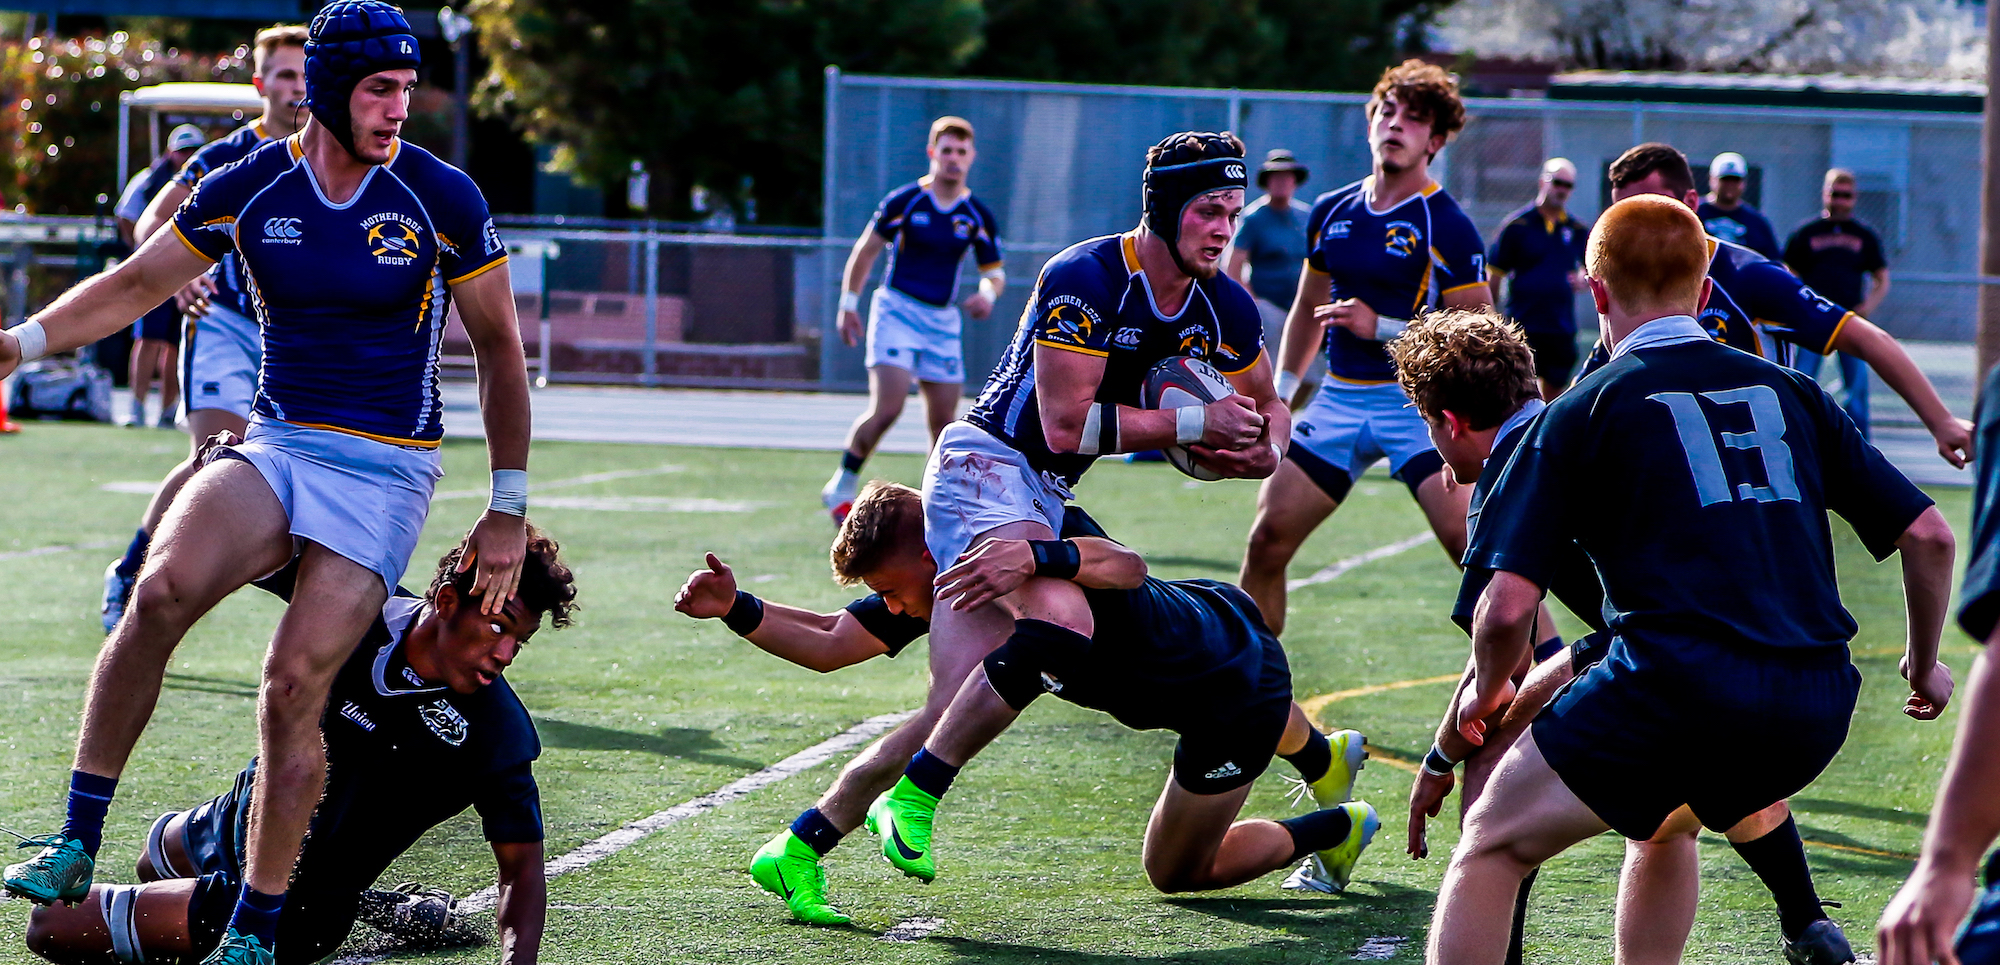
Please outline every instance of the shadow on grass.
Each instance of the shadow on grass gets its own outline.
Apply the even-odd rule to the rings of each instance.
[[[1241,562],[1237,560],[1226,560],[1189,556],[1165,555],[1163,556],[1149,556],[1145,558],[1149,565],[1185,567],[1231,573],[1238,572]]]
[[[756,771],[765,764],[711,752],[728,746],[713,738],[711,731],[694,728],[671,727],[654,734],[619,730],[543,717],[534,717],[534,724],[544,744],[565,749],[606,751],[634,751],[745,771]]]
[[[1927,812],[1902,811],[1881,807],[1836,800],[1799,797],[1791,799],[1792,810],[1818,814],[1833,814],[1877,820],[1921,828],[1928,825],[1931,815]]]
[[[161,684],[164,688],[254,699],[259,696],[259,685],[256,681],[247,682],[238,680],[172,673],[168,672]]]

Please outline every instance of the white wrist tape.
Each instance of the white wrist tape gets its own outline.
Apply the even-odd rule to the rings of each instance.
[[[1377,325],[1374,340],[1386,342],[1402,335],[1409,325],[1409,320],[1382,316],[1378,316]]]
[[[528,485],[528,473],[524,470],[503,469],[491,471],[491,493],[489,509],[499,512],[524,517],[526,513],[526,500]]]
[[[32,361],[44,357],[47,353],[47,336],[42,324],[36,321],[31,321],[6,331],[18,340],[22,362]]]
[[[858,312],[860,303],[860,294],[856,292],[843,290],[839,299],[839,311],[844,312]]]
[[[1005,272],[1003,268],[997,266],[992,268],[981,271],[980,278],[996,281],[1004,281],[1005,277]]]
[[[1205,434],[1206,422],[1206,407],[1196,405],[1176,408],[1176,444],[1184,446],[1199,443]]]
[[[1301,377],[1286,371],[1280,371],[1276,378],[1276,392],[1279,399],[1289,405],[1290,405],[1302,382]]]

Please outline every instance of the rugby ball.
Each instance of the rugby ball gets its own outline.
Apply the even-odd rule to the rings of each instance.
[[[1163,359],[1151,369],[1143,383],[1142,406],[1149,409],[1173,409],[1211,404],[1235,393],[1233,386],[1215,367],[1203,360],[1182,355]],[[1202,481],[1215,481],[1224,477],[1199,463],[1188,447],[1175,445],[1162,450],[1168,461],[1183,474]]]

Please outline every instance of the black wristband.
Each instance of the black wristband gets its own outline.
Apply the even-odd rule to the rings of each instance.
[[[1072,540],[1029,540],[1034,559],[1036,576],[1067,580],[1074,579],[1080,568],[1080,550]]]
[[[726,626],[736,634],[746,637],[760,627],[764,614],[764,603],[750,592],[739,590],[730,611],[722,618]]]
[[[1442,752],[1439,746],[1434,744],[1424,757],[1422,764],[1424,770],[1434,775],[1441,776],[1451,774],[1457,763],[1449,760]]]

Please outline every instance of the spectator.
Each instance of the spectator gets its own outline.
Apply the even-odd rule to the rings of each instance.
[[[1580,267],[1590,228],[1565,210],[1578,175],[1574,164],[1565,158],[1551,158],[1543,164],[1536,202],[1510,216],[1488,254],[1487,276],[1496,304],[1500,302],[1501,280],[1511,274],[1505,313],[1521,326],[1531,349],[1543,399],[1551,401],[1567,386],[1578,358],[1574,300],[1583,283]]]
[[[1763,214],[1742,200],[1749,168],[1743,156],[1734,152],[1725,152],[1714,156],[1709,169],[1710,192],[1698,207],[1697,213],[1708,233],[1717,238],[1747,247],[1774,261],[1782,259],[1773,227]]]
[[[1873,316],[1890,290],[1890,274],[1878,235],[1853,217],[1857,191],[1855,175],[1838,167],[1825,173],[1822,216],[1797,228],[1785,245],[1783,261],[1809,287],[1837,305],[1865,318]],[[1839,357],[1845,409],[1866,438],[1869,434],[1869,368],[1864,361],[1843,351]],[[1801,372],[1817,377],[1824,357],[1802,350],[1796,361]]]
[[[1269,150],[1266,161],[1258,168],[1257,182],[1264,195],[1244,209],[1227,263],[1227,273],[1252,293],[1262,318],[1267,345],[1274,347],[1282,340],[1285,318],[1293,302],[1301,269],[1308,250],[1307,233],[1308,206],[1295,202],[1296,191],[1306,182],[1310,171],[1287,148]]]
[[[161,405],[158,425],[163,428],[173,428],[179,401],[177,354],[179,310],[171,298],[134,323],[134,344],[130,355],[131,426],[145,427],[145,402],[157,371],[161,386]],[[168,183],[206,139],[200,128],[183,123],[170,131],[165,152],[127,184],[114,211],[121,238],[127,246],[137,249],[136,223],[156,193]]]

